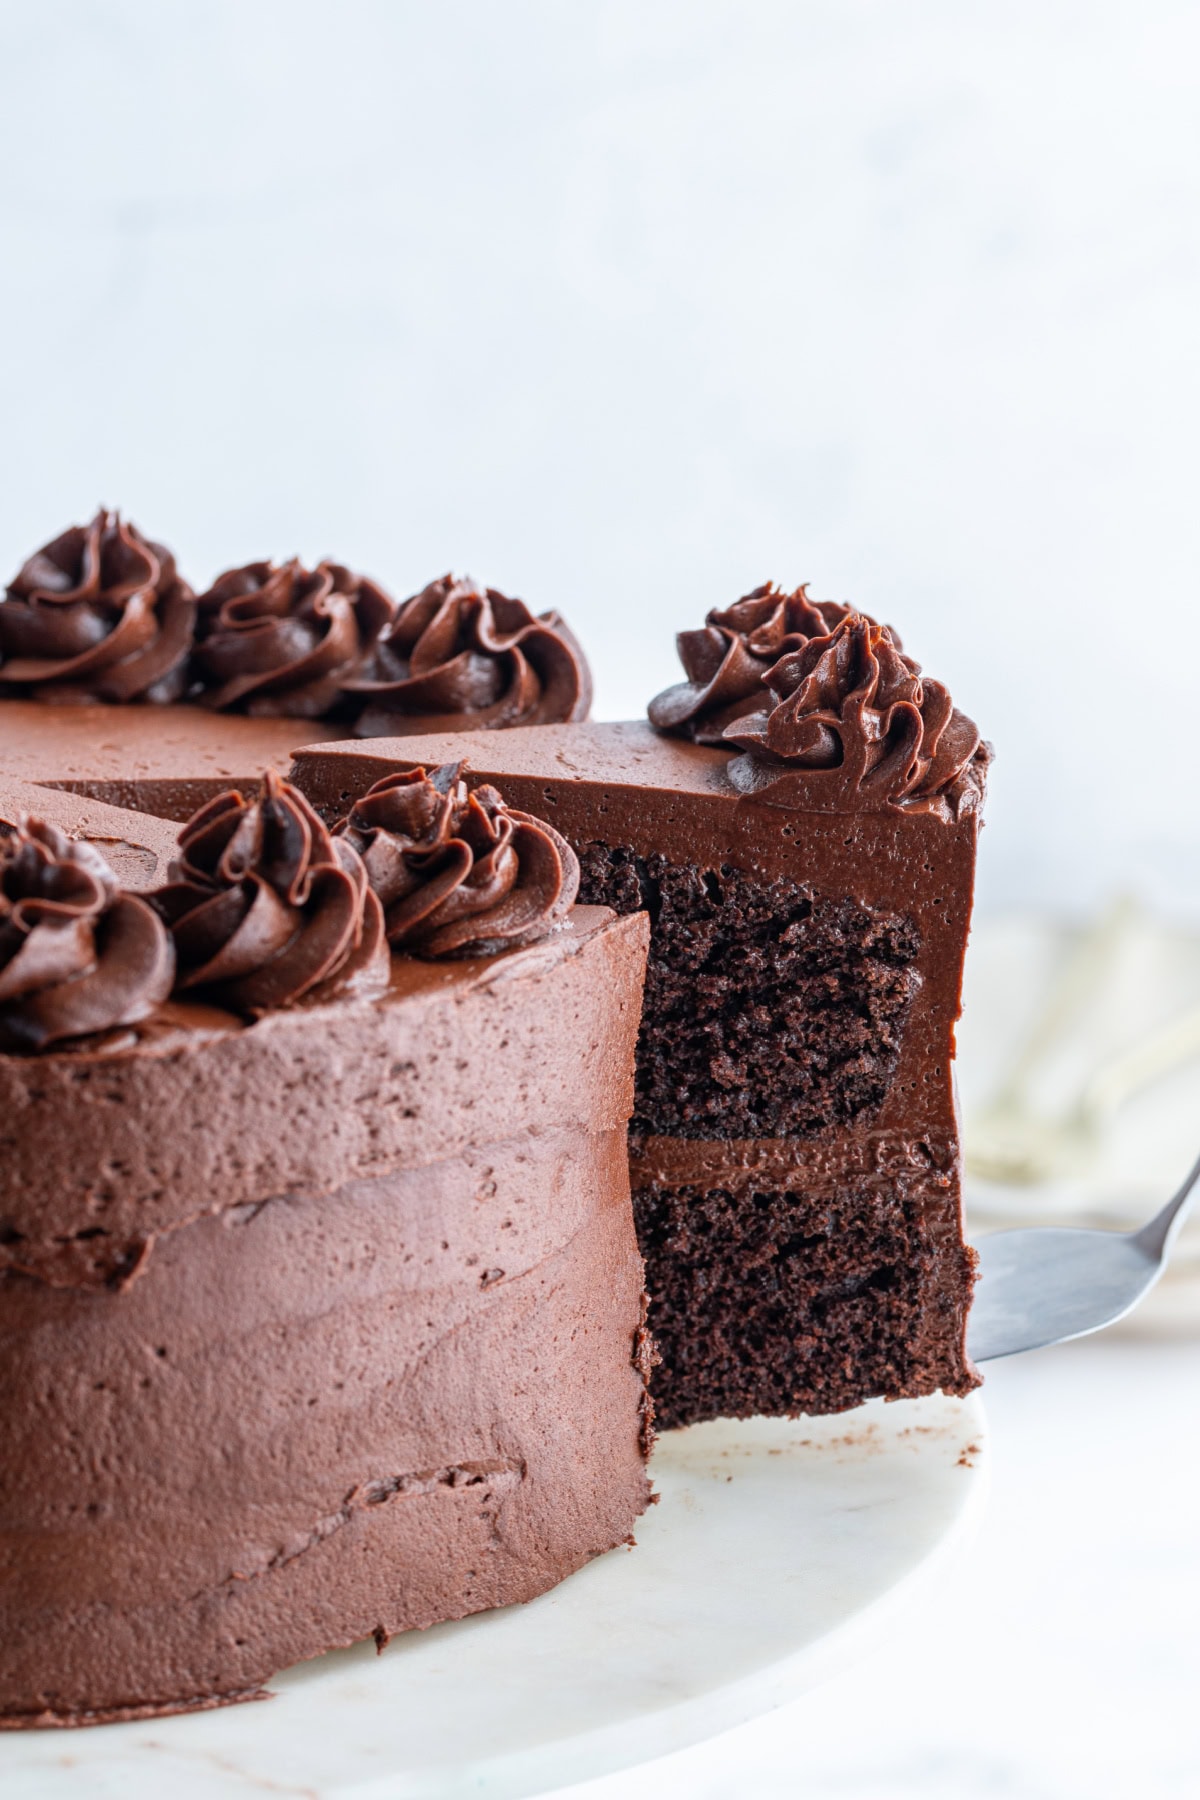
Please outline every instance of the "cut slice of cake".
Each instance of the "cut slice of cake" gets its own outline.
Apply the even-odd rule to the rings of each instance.
[[[325,817],[335,819],[386,773],[467,758],[466,780],[501,785],[514,804],[549,817],[581,857],[583,896],[623,912],[648,911],[652,932],[630,1148],[635,1210],[651,1296],[651,1324],[662,1359],[652,1385],[662,1425],[732,1414],[826,1412],[872,1397],[968,1391],[978,1380],[964,1350],[974,1260],[962,1237],[960,1144],[952,1068],[986,761],[977,731],[878,625],[856,614],[795,608],[770,644],[759,620],[741,623],[762,652],[741,681],[717,681],[723,661],[746,663],[734,626],[716,627],[696,679],[697,704],[675,703],[669,736],[647,724],[585,724],[507,731],[482,741],[457,735],[318,745],[298,753],[291,777]],[[725,713],[720,748],[697,743],[712,705]],[[757,713],[747,705],[747,682],[762,695]]]

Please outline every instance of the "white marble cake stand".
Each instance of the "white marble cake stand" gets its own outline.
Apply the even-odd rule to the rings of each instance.
[[[275,1700],[177,1718],[75,1731],[0,1734],[0,1793],[9,1800],[250,1800],[267,1795],[311,1800],[500,1800],[542,1792],[678,1749],[778,1705],[859,1655],[910,1602],[923,1577],[969,1532],[985,1494],[984,1419],[980,1403],[935,1398],[889,1405],[874,1403],[826,1420],[721,1422],[666,1435],[655,1454],[652,1472],[662,1500],[639,1524],[637,1549],[613,1551],[535,1602],[396,1639],[380,1658],[370,1643],[302,1665],[277,1679]]]

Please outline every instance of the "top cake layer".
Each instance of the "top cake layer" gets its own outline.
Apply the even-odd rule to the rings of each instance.
[[[613,885],[621,858],[631,887],[627,907],[643,904],[638,887],[653,886],[658,955],[666,948],[667,906],[675,907],[679,981],[705,975],[697,962],[687,977],[687,962],[702,931],[706,897],[729,930],[733,909],[743,916],[741,939],[757,910],[772,918],[769,954],[736,952],[719,1017],[738,1011],[764,1057],[779,1059],[779,1078],[796,1079],[779,1101],[791,1123],[754,1119],[741,1100],[770,1086],[770,1067],[724,1084],[703,1074],[702,1110],[687,1121],[670,1099],[691,1035],[708,1030],[683,1003],[676,1019],[659,1102],[652,1102],[645,1032],[636,1126],[658,1136],[754,1139],[818,1132],[868,1114],[875,1132],[927,1130],[944,1139],[954,1124],[952,1062],[979,821],[978,808],[882,808],[843,812],[787,806],[739,793],[729,779],[730,752],[668,737],[637,723],[538,726],[474,739],[463,734],[316,745],[298,752],[290,777],[325,819],[335,819],[388,770],[467,759],[467,781],[495,781],[515,804],[551,820],[584,860],[585,892],[626,909]],[[818,1003],[790,1023],[790,1058],[776,1058],[781,1019],[754,1027],[758,1015],[793,988],[794,971],[778,960],[788,930],[820,984],[850,962],[861,993],[842,986],[840,1012],[861,1016],[860,1045],[848,1040],[833,1059],[846,1077],[846,1093],[835,1093],[823,1075],[825,1096],[804,1090],[804,1073],[830,1061],[828,1024]],[[600,894],[586,882],[597,843],[613,863]],[[693,1060],[713,1060],[697,1036]],[[909,1018],[889,1016],[890,993]],[[654,871],[668,867],[669,894]]]

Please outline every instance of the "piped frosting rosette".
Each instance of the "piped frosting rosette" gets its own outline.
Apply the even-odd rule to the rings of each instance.
[[[393,735],[417,731],[483,729],[577,721],[588,717],[592,692],[590,671],[582,651],[561,617],[551,610],[536,617],[522,601],[447,574],[404,602],[379,642],[368,673],[345,684],[368,703],[356,727],[359,735]]]
[[[33,555],[10,584],[0,605],[0,690],[50,701],[173,702],[184,693],[195,620],[195,601],[191,588],[179,578],[172,553],[114,514],[101,509],[87,526],[72,527]]]
[[[800,649],[808,640],[827,636],[852,610],[838,602],[811,602],[805,584],[788,593],[769,583],[755,589],[728,607],[709,610],[704,627],[677,634],[677,649],[686,674],[685,681],[663,691],[648,706],[648,717],[657,730],[707,745],[722,745],[725,729],[740,718],[761,709],[763,679],[781,656]]]
[[[351,841],[332,837],[301,795],[274,773],[267,773],[257,800],[232,791],[210,801],[182,829],[169,883],[148,897],[171,931],[177,959],[176,995],[200,998],[252,1017],[304,1000],[312,1003],[380,992],[388,982],[389,962],[381,909]]]
[[[396,611],[394,601],[379,585],[327,560],[310,571],[294,559],[281,565],[261,561],[226,571],[198,601],[198,641],[192,661],[204,687],[203,702],[216,710],[238,710],[258,716],[320,717],[334,711],[342,699],[345,681],[360,671]]]
[[[7,1053],[34,1052],[135,1023],[147,1017],[170,993],[175,965],[171,941],[158,916],[142,898],[119,891],[116,879],[100,852],[87,842],[71,840],[55,827],[34,818],[22,818],[15,833],[0,838],[0,1049]]]
[[[892,805],[907,809],[958,812],[978,797],[978,785],[968,778],[972,763],[985,763],[990,754],[973,722],[956,708],[943,684],[923,677],[919,664],[902,652],[890,631],[861,615],[849,614],[827,634],[810,640],[775,663],[764,680],[770,703],[726,729],[725,740],[748,753],[729,764],[728,777],[741,792],[787,804],[870,809]]]
[[[549,935],[567,916],[579,888],[579,862],[567,842],[547,823],[507,806],[495,788],[483,785],[469,794],[461,778],[461,763],[391,774],[372,786],[338,827],[339,841],[353,843],[384,909],[388,939],[394,947],[427,958],[489,955],[535,943]]]

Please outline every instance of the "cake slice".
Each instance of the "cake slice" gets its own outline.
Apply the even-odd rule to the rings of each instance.
[[[647,910],[652,931],[630,1144],[634,1204],[661,1361],[652,1381],[659,1422],[670,1426],[726,1414],[830,1412],[872,1397],[966,1392],[977,1383],[964,1346],[974,1260],[962,1237],[960,1145],[952,1066],[987,753],[976,730],[877,624],[845,609],[777,612],[782,596],[762,590],[750,619],[706,629],[687,696],[674,695],[664,731],[646,723],[562,725],[497,733],[483,741],[456,735],[320,745],[298,752],[291,778],[331,821],[389,771],[468,758],[467,781],[500,784],[515,804],[549,817],[580,855],[583,897],[625,913]],[[716,711],[715,745],[699,742]]]

